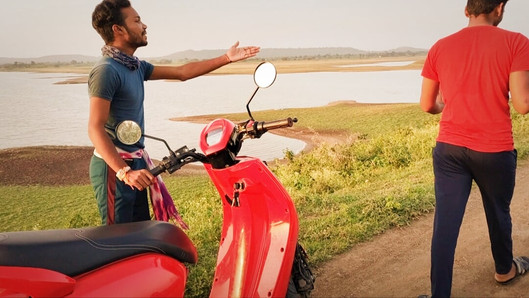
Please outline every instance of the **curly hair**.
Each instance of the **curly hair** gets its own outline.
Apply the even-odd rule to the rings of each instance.
[[[496,7],[502,3],[506,4],[508,0],[468,0],[467,3],[467,10],[470,15],[479,16],[477,15],[484,14],[488,14],[492,12]]]
[[[104,0],[96,6],[93,12],[92,17],[92,26],[99,34],[103,39],[106,44],[108,44],[114,40],[114,36],[112,28],[113,25],[124,25],[124,20],[121,11],[122,8],[127,8],[131,6],[130,0]]]

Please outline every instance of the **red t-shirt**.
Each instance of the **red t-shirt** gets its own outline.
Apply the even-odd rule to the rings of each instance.
[[[529,39],[519,33],[512,32],[492,26],[477,26],[465,28],[456,33],[441,39],[430,49],[422,72],[422,76],[439,82],[445,105],[442,113],[437,141],[464,147],[481,152],[494,152],[509,151],[514,149],[509,104],[509,76],[511,72],[529,70]]]

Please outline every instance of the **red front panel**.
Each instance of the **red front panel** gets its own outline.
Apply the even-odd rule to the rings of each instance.
[[[285,296],[290,276],[292,263],[298,236],[298,221],[295,209],[291,199],[284,188],[270,171],[260,160],[248,158],[243,160],[236,165],[225,169],[216,170],[206,166],[209,174],[216,186],[223,200],[224,218],[216,271],[211,293],[211,297],[270,297]]]

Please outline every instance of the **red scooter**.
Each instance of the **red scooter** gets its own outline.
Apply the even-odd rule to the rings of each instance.
[[[292,200],[282,185],[263,162],[259,158],[238,156],[243,141],[249,138],[258,138],[269,130],[292,126],[296,119],[287,119],[270,122],[258,122],[253,119],[249,108],[249,104],[259,88],[266,88],[276,80],[276,69],[271,63],[266,62],[259,65],[253,76],[258,87],[246,105],[250,120],[236,124],[226,119],[217,119],[208,124],[201,133],[200,145],[203,155],[185,146],[173,152],[165,142],[171,153],[150,171],[155,175],[165,172],[172,173],[191,162],[202,162],[220,195],[223,208],[223,224],[216,268],[211,290],[210,297],[283,297],[288,296],[307,297],[314,287],[315,279],[308,265],[305,251],[298,243],[298,217]],[[197,262],[197,252],[192,242],[182,230],[173,224],[157,221],[145,221],[124,224],[76,229],[0,233],[0,297],[55,297],[59,296],[88,297],[184,297],[188,270],[186,266]],[[116,135],[122,142],[132,144],[142,136],[141,129],[129,120],[117,128]]]

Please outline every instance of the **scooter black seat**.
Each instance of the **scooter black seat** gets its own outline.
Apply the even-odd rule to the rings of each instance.
[[[57,271],[72,277],[124,258],[145,253],[157,253],[166,255],[183,262],[195,264],[198,259],[196,250],[193,244],[186,234],[179,228],[172,224],[159,221],[144,221],[140,222],[76,229],[11,232],[0,233],[0,266],[37,267]]]

